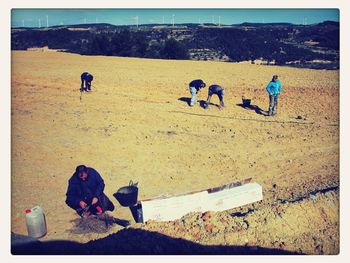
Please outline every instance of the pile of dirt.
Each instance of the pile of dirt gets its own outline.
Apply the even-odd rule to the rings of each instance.
[[[171,222],[161,222],[149,221],[140,228],[151,231],[156,231],[172,237],[183,238],[190,241],[208,245],[225,245],[232,244],[251,247],[262,247],[280,249],[297,252],[303,254],[332,254],[336,253],[339,246],[339,233],[338,210],[339,192],[336,190],[323,193],[318,193],[309,197],[296,201],[291,201],[277,202],[270,205],[257,204],[254,209],[247,209],[247,207],[221,212],[191,213],[178,220]],[[315,227],[312,222],[316,218],[320,219],[319,224]],[[300,233],[300,236],[296,236],[295,233]],[[243,210],[238,213],[237,210]]]

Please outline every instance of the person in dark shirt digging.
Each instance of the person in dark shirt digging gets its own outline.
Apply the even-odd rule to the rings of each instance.
[[[189,83],[189,89],[192,96],[191,98],[190,105],[190,106],[194,106],[194,105],[197,101],[197,96],[196,98],[198,91],[206,86],[206,84],[201,79],[197,79],[192,81]]]
[[[87,72],[83,72],[85,73],[82,73],[81,78],[81,86],[80,90],[81,92],[85,91],[86,92],[91,91],[91,83],[93,79],[93,75]]]
[[[212,95],[216,94],[218,97],[220,101],[219,108],[225,107],[223,99],[225,92],[224,93],[224,88],[221,86],[216,84],[212,84],[214,85],[209,86],[208,92],[208,96],[207,101],[204,106],[204,107],[206,110],[209,106]]]
[[[106,211],[114,211],[114,205],[109,199],[103,192],[105,185],[103,180],[99,173],[95,169],[82,165],[76,166],[76,170],[69,180],[68,185],[66,196],[66,204],[77,212],[81,216],[88,216],[92,214],[101,214]]]

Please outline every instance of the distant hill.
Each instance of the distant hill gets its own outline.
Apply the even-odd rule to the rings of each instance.
[[[169,24],[153,24],[137,26],[117,26],[109,24],[90,24],[55,26],[47,28],[12,28],[11,37],[11,50],[25,50],[29,48],[47,46],[52,49],[56,49],[86,55],[97,55],[173,59],[211,60],[232,62],[249,61],[253,63],[272,64],[325,69],[339,69],[339,22],[327,21],[318,24],[306,25],[298,25],[287,23],[245,23],[234,25],[198,24],[180,24],[173,26]]]

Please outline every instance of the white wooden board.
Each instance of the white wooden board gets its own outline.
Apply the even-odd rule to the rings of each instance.
[[[178,219],[190,212],[221,211],[241,206],[258,201],[263,200],[262,187],[256,183],[249,183],[244,185],[209,193],[207,190],[195,193],[188,194],[160,199],[141,201],[143,218],[143,223],[149,220],[164,221],[169,221]]]

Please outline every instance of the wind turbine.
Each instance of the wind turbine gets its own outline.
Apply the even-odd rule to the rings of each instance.
[[[172,16],[172,22],[173,28],[175,23],[175,17],[174,19],[175,15],[174,13]]]
[[[24,21],[24,19],[22,19],[22,27],[24,27],[25,26]]]
[[[303,24],[304,26],[307,25],[307,17],[304,17],[303,20]]]
[[[38,21],[39,25],[39,28],[41,28],[41,19],[39,17]]]
[[[135,20],[136,26],[138,29],[139,23],[139,17],[137,16],[130,18],[134,20]]]
[[[218,24],[220,28],[221,24],[221,16],[219,16],[219,24]]]
[[[46,20],[47,24],[46,22],[47,26],[46,26],[48,29],[49,25],[49,19],[47,14],[46,16]]]

